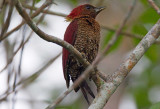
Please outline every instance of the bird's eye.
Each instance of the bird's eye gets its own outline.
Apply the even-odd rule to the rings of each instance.
[[[88,9],[90,9],[92,8],[88,5],[87,4],[86,9],[90,10]]]

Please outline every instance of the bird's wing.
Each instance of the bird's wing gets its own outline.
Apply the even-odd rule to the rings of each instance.
[[[67,28],[64,36],[64,40],[72,45],[74,44],[75,39],[78,29],[78,27],[77,20],[75,20],[71,22]],[[63,47],[63,52],[62,59],[63,67],[64,79],[65,77],[67,87],[69,87],[70,78],[68,73],[67,72],[67,63],[69,55],[69,52],[64,48]]]

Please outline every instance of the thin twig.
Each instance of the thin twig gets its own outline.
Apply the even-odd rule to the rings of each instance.
[[[16,49],[12,56],[7,62],[7,63],[4,68],[0,71],[0,73],[4,71],[13,60],[13,59],[20,49],[28,42],[31,37],[33,33],[33,30],[29,35],[27,39],[25,39],[27,40],[23,42],[25,43],[21,43],[17,49],[17,51]],[[37,22],[36,25],[38,25],[44,18],[45,14],[43,14]]]
[[[148,0],[149,3],[158,14],[160,15],[160,9],[155,3],[153,0]]]
[[[22,87],[26,87],[27,86],[38,78],[42,73],[42,71],[43,73],[45,69],[46,70],[58,57],[62,54],[60,53],[53,58],[49,60],[50,61],[46,63],[48,64],[46,64],[40,69],[36,72],[34,73],[30,76],[26,78],[21,79],[17,84],[17,86],[21,85]]]
[[[105,82],[108,80],[108,75],[105,73],[104,73],[97,71],[97,73],[101,79],[102,78]]]
[[[4,21],[7,9],[5,3],[3,7],[3,8],[0,13],[1,17],[1,22],[3,26],[4,22]]]
[[[55,63],[55,60],[62,54],[60,53],[53,58],[48,61],[50,62],[48,62],[41,68],[30,76],[25,78],[23,78],[16,84],[16,88],[17,86],[18,88],[14,90],[17,91],[18,91],[22,88],[26,87],[38,78],[54,61]],[[11,91],[9,93],[9,91],[6,93],[2,95],[1,94],[0,102],[6,100],[8,96],[9,95],[13,93],[14,91],[13,90]]]
[[[18,77],[18,73],[16,71],[14,77],[13,89],[14,95],[13,93],[12,102],[12,109],[14,109],[15,108],[16,98],[17,93],[16,86],[17,81]]]
[[[24,48],[24,44],[21,48],[20,58],[19,61],[18,74],[20,77],[21,73],[21,66],[23,54]],[[24,25],[23,30],[23,34],[22,32],[23,36],[22,38],[22,42],[23,44],[26,36],[26,25]]]
[[[120,34],[128,37],[135,38],[141,40],[142,40],[143,37],[139,35],[133,34],[128,32],[124,32],[122,30]],[[109,31],[115,32],[116,30],[116,29],[109,27],[101,25],[101,28]],[[155,40],[157,41],[153,44],[160,44],[160,40]]]
[[[50,11],[51,10],[44,10],[40,12],[48,14],[53,15],[54,15],[62,17],[66,17],[67,15],[62,13]],[[32,10],[36,10],[40,7],[33,7],[29,5],[22,3],[22,6],[25,8]]]
[[[12,99],[12,109],[15,109],[16,97],[18,96],[16,96],[18,93],[18,91],[15,91],[17,87],[16,86],[17,82],[20,77],[21,73],[21,66],[23,54],[24,46],[22,46],[21,49],[20,57],[18,69],[18,72],[15,72],[15,76],[13,86],[13,91],[14,93]],[[23,28],[23,32],[22,35],[23,33],[22,42],[20,43],[24,43],[25,37],[26,33],[25,35],[26,30],[26,26],[25,24]]]
[[[1,33],[0,37],[3,37],[3,34],[7,31],[10,24],[10,22],[13,10],[14,6],[14,0],[11,0],[11,3],[9,9],[8,15],[5,23],[3,24]]]
[[[20,49],[28,42],[31,37],[33,33],[33,30],[29,35],[27,39],[25,39],[27,40],[23,42],[25,43],[21,43],[17,49],[17,51],[16,49],[12,56],[7,62],[7,63],[4,68],[0,71],[0,73],[4,71],[13,60],[13,59]],[[43,17],[47,14],[44,13],[39,19],[36,24],[37,25],[45,18]],[[49,9],[48,7],[47,11]]]
[[[4,5],[5,1],[6,0],[1,0],[0,3],[0,13]]]
[[[111,46],[116,42],[119,37],[121,33],[123,28],[127,22],[128,20],[131,16],[131,14],[132,14],[134,9],[136,5],[136,0],[134,0],[131,7],[130,8],[130,9],[126,15],[126,16],[122,22],[120,26],[116,31],[114,35],[111,40],[110,42],[109,40],[109,42],[104,51],[103,50],[103,55],[105,55]]]
[[[3,97],[1,97],[0,101],[3,101],[7,99],[8,95],[9,95],[14,92],[18,93],[17,92],[21,89],[19,88],[17,89],[16,87],[20,85],[22,86],[20,87],[25,87],[29,85],[29,83],[33,82],[36,78],[38,78],[39,75],[47,68],[49,68],[46,66],[50,66],[51,63],[54,63],[52,62],[58,58],[60,54],[58,55],[54,58],[52,59],[45,65],[39,70],[36,72],[32,74],[34,75],[31,75],[31,76],[24,79],[24,78],[19,81],[18,83],[16,82],[14,82],[14,84],[13,88],[8,87],[8,90],[2,95],[6,95]],[[29,35],[25,42],[22,44],[22,42],[16,51],[18,51],[12,54],[14,54],[11,59],[9,59],[10,61],[7,62],[12,62],[11,60],[13,60],[13,58],[22,47],[23,46],[28,42],[31,37],[33,33],[33,30]],[[46,14],[43,14],[39,19],[36,24],[37,25],[43,20]],[[14,107],[14,98],[12,99],[13,101],[13,106],[11,107]],[[8,63],[6,66],[7,66],[10,64]],[[13,89],[11,92],[10,89]],[[49,6],[48,9],[50,8]]]
[[[54,2],[51,0],[46,0],[44,4],[34,12],[31,16],[31,18],[33,18],[40,14],[42,10],[43,10],[51,4]],[[17,30],[23,25],[25,24],[25,21],[22,21],[20,24],[5,34],[4,35],[3,37],[0,37],[0,42],[6,38],[11,34]]]

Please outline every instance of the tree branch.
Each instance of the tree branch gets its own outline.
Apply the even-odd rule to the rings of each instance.
[[[158,6],[157,6],[153,0],[148,0],[149,3],[158,14],[160,15],[160,10]]]
[[[14,0],[12,0],[10,5],[8,15],[5,23],[3,24],[0,37],[3,37],[3,34],[7,31],[10,24],[10,22],[13,10],[14,6]]]
[[[55,61],[61,54],[60,52],[59,54],[52,58],[45,64],[44,65],[44,66],[30,76],[25,78],[22,78],[16,85],[16,87],[19,87],[15,89],[15,91],[18,91],[22,88],[25,88],[26,87],[38,78],[54,61],[55,63]],[[14,92],[13,87],[9,89],[8,90],[8,91],[2,95],[1,94],[0,101],[1,102],[7,99],[8,96]]]
[[[44,4],[35,11],[31,16],[31,18],[33,18],[40,14],[42,10],[43,10],[48,6],[54,2],[51,0],[46,0]],[[25,24],[25,21],[22,21],[19,25],[14,28],[2,36],[0,38],[0,42],[6,38],[11,34],[17,30],[23,25]],[[15,1],[16,3],[16,0]]]
[[[66,17],[68,15],[61,13],[55,12],[47,10],[44,10],[40,12],[48,14],[53,15],[54,15],[62,17]],[[33,7],[29,5],[22,3],[22,6],[25,8],[32,10],[37,10],[39,8],[37,7]]]
[[[8,66],[9,65],[10,65],[13,60],[13,59],[20,49],[28,42],[31,37],[33,33],[33,31],[29,34],[28,38],[23,42],[25,43],[21,42],[21,43],[17,49],[15,51],[12,56],[12,57],[7,60],[7,63],[4,67],[4,69],[3,67],[1,71],[0,69],[0,73],[4,71]],[[37,25],[45,18],[43,17],[47,14],[43,14],[39,19],[36,24]],[[47,8],[47,10],[48,10],[48,9]]]
[[[147,50],[156,40],[160,35],[160,18],[158,21],[146,35],[137,46],[129,56],[119,67],[110,77],[109,75],[108,81],[102,85],[100,92],[99,92],[94,100],[90,106],[89,109],[102,109],[105,105],[108,100],[115,91],[125,78],[128,74],[133,68],[141,58]]]

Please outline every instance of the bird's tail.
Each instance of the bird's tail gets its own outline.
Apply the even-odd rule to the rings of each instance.
[[[75,89],[74,89],[76,93],[79,89],[80,88],[88,104],[90,104],[89,99],[88,101],[88,97],[86,91],[94,98],[95,98],[95,97],[92,91],[88,85],[86,81],[85,80],[82,84],[81,82],[81,85]]]

